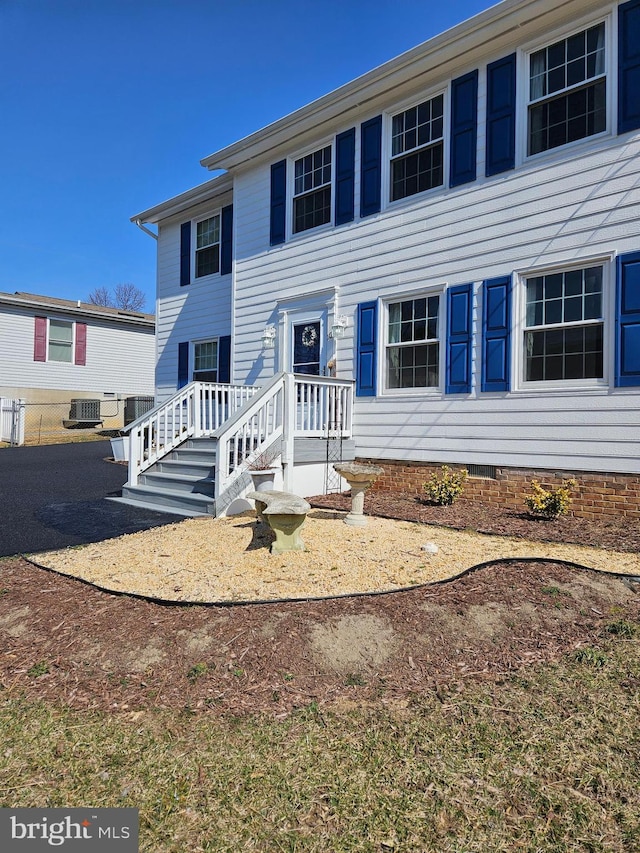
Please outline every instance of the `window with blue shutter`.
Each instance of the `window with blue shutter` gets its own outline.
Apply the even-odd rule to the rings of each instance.
[[[447,394],[458,393],[471,393],[472,337],[472,284],[466,284],[449,288],[447,292],[447,306],[446,379],[445,390]]]
[[[357,369],[356,382],[356,396],[376,396],[377,328],[377,301],[372,301],[359,304],[357,311],[358,326],[357,331],[357,341],[356,364]]]
[[[640,385],[640,251],[620,256],[617,260],[616,299],[616,357],[615,386],[620,387]]]
[[[507,276],[484,281],[483,286],[482,349],[482,371],[481,390],[488,392],[493,391],[502,392],[510,390],[510,349],[511,327],[511,277]]]
[[[362,123],[361,128],[361,177],[360,200],[360,216],[364,217],[378,213],[381,209],[382,147],[382,117],[381,115]]]
[[[180,230],[180,286],[190,285],[191,271],[191,221],[182,224]]]
[[[485,173],[487,177],[513,169],[515,165],[516,87],[516,53],[487,65],[487,101],[486,124],[486,162]]]
[[[178,343],[178,380],[177,384],[178,390],[189,383],[189,349],[190,345],[188,341]]]
[[[233,204],[223,208],[221,212],[221,233],[220,256],[220,273],[223,275],[232,273],[233,249]]]
[[[219,337],[218,346],[218,382],[223,383],[230,383],[230,377],[231,373],[230,369],[231,351],[231,336],[228,335]]]
[[[618,133],[623,133],[640,127],[640,0],[631,0],[620,5],[618,12]]]
[[[335,192],[335,225],[345,224],[354,220],[355,163],[355,127],[336,136]]]
[[[270,245],[277,245],[285,242],[286,236],[286,160],[283,160],[271,166],[271,181],[270,188],[271,192],[270,203]]]
[[[451,155],[450,170],[450,183],[452,187],[476,180],[477,140],[477,107],[478,71],[476,70],[452,81],[451,86],[451,130],[450,151]]]

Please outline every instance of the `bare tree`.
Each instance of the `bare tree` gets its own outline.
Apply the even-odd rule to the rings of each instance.
[[[141,311],[144,307],[146,299],[144,292],[139,288],[130,282],[116,284],[115,290],[115,306],[121,309],[132,311]]]
[[[109,290],[105,287],[98,287],[89,294],[88,301],[92,304],[105,307],[113,307],[114,303]]]
[[[97,287],[89,294],[88,301],[92,304],[107,307],[114,307],[122,310],[135,311],[143,311],[146,299],[144,292],[132,283],[128,282],[116,284],[113,296],[111,292],[107,287]]]

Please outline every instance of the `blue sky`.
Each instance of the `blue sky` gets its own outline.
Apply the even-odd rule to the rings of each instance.
[[[492,0],[296,0],[227,0],[0,0],[0,292],[20,291],[83,300],[97,287],[112,288],[120,282],[132,282],[147,294],[146,310],[154,310],[155,242],[129,222],[131,216],[210,178],[200,159],[266,125],[488,7]]]

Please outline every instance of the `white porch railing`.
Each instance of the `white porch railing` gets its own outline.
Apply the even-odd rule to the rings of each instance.
[[[294,392],[295,410],[294,435],[301,436],[326,436],[328,430],[340,430],[344,437],[351,437],[352,425],[353,385],[351,381],[331,378],[303,376],[299,374],[294,376],[295,394]]]
[[[24,445],[25,429],[25,401],[21,399],[16,400],[0,397],[0,441],[7,442],[13,446]]]
[[[350,438],[352,433],[353,381],[279,373],[262,387],[212,384],[194,382],[182,389],[168,401],[152,410],[127,427],[130,437],[129,485],[134,486],[140,474],[188,438],[209,437],[218,441],[216,465],[215,494],[217,499],[235,481],[257,456],[273,449],[275,457],[281,457],[286,489],[293,462],[293,438],[326,436],[330,430],[339,430],[343,438]]]

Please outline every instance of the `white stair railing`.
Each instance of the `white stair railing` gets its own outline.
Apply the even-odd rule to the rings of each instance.
[[[128,485],[135,486],[141,473],[189,438],[208,437],[217,441],[215,493],[216,500],[237,481],[255,458],[268,450],[273,450],[275,457],[281,457],[286,485],[293,463],[293,438],[298,437],[324,437],[328,428],[339,429],[343,437],[348,438],[352,436],[353,382],[334,378],[278,373],[263,387],[193,382],[128,426],[130,445]]]
[[[140,474],[187,439],[212,436],[227,419],[232,416],[258,391],[260,387],[211,383],[193,382],[180,390],[168,400],[143,415],[125,428],[130,441],[128,486],[136,485]]]
[[[218,449],[216,471],[215,494],[217,498],[236,481],[255,458],[273,447],[275,457],[280,455],[280,442],[284,433],[285,391],[285,374],[281,373],[276,375],[214,433],[214,437],[218,439]]]

